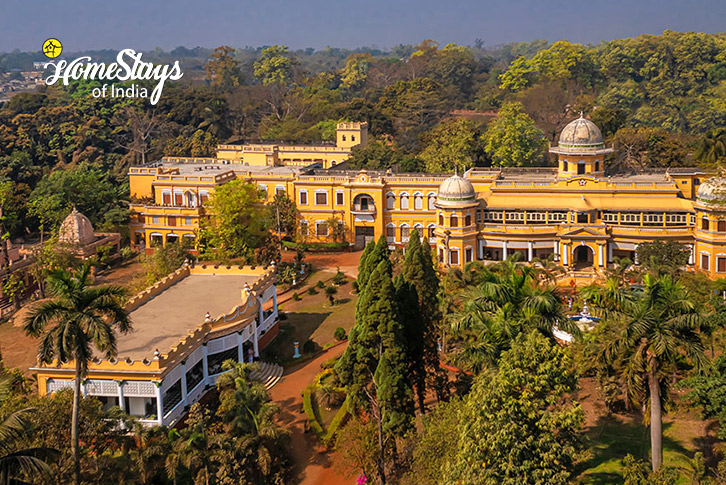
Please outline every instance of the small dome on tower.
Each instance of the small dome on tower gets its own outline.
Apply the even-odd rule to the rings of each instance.
[[[467,180],[457,174],[444,180],[439,187],[437,197],[437,204],[440,206],[451,207],[455,207],[464,205],[468,205],[476,201],[476,193],[471,183]]]
[[[61,225],[59,231],[59,242],[66,244],[83,246],[92,242],[96,239],[92,225],[89,219],[74,207],[73,211],[67,216]]]
[[[726,205],[726,178],[720,177],[711,177],[698,187],[697,198],[698,202],[709,205]]]
[[[579,118],[569,123],[561,132],[558,144],[559,148],[600,148],[604,145],[602,134],[599,128],[592,122],[586,119],[581,115]]]

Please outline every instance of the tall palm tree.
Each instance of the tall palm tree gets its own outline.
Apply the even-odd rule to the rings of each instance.
[[[644,287],[643,292],[636,292],[613,283],[602,288],[600,293],[590,290],[594,307],[601,313],[610,327],[606,333],[607,338],[601,345],[601,357],[606,364],[612,365],[624,385],[628,399],[637,406],[650,404],[650,429],[652,470],[657,471],[662,463],[662,405],[668,398],[668,384],[676,371],[676,361],[681,357],[686,357],[698,368],[706,362],[700,327],[705,321],[685,287],[668,275],[659,277],[646,274],[643,279]]]
[[[131,328],[129,318],[121,303],[124,292],[123,288],[117,286],[89,287],[90,265],[86,263],[76,271],[55,270],[49,274],[47,282],[52,299],[32,309],[25,321],[24,329],[28,335],[41,338],[38,351],[38,358],[41,363],[49,364],[55,360],[60,364],[75,361],[74,398],[72,420],[72,451],[74,459],[74,475],[76,484],[80,483],[79,413],[81,381],[87,374],[89,364],[94,357],[94,347],[108,358],[116,356],[116,340],[114,329],[126,334]]]
[[[540,278],[546,282],[552,284],[557,284],[557,276],[565,273],[565,269],[555,259],[554,254],[550,254],[545,257],[534,257],[531,264],[537,268]]]
[[[712,130],[703,137],[696,150],[695,157],[699,162],[710,165],[715,165],[723,161],[726,157],[726,132],[723,130]]]
[[[19,443],[31,429],[29,416],[36,411],[31,408],[26,408],[15,411],[0,423],[0,485],[8,485],[12,483],[23,483],[19,480],[28,477],[37,477],[46,476],[50,473],[50,469],[45,460],[57,455],[57,451],[47,448],[37,448],[19,449]],[[0,382],[0,403],[10,395],[11,379],[3,378]]]
[[[460,358],[476,372],[486,365],[495,365],[502,351],[508,349],[512,340],[520,333],[537,330],[552,339],[555,326],[574,334],[578,333],[577,327],[565,316],[564,308],[556,287],[543,284],[537,275],[537,271],[533,266],[517,265],[515,261],[506,261],[498,265],[497,271],[486,274],[483,281],[477,286],[465,290],[461,295],[461,305],[451,318],[452,334],[464,338],[464,347]]]

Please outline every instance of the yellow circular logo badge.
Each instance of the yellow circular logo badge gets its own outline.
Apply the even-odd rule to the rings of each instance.
[[[62,45],[60,41],[54,38],[48,38],[43,44],[43,52],[47,57],[52,59],[57,57],[61,54],[62,50]]]

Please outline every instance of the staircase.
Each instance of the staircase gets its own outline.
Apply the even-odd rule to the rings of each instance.
[[[250,379],[260,382],[263,384],[266,390],[271,389],[282,377],[284,370],[282,366],[272,363],[262,362],[258,362],[260,367],[259,370],[255,370],[250,373]]]

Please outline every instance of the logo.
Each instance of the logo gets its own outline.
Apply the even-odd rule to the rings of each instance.
[[[46,68],[52,67],[55,71],[44,80],[47,85],[52,85],[60,81],[67,87],[71,81],[84,80],[95,80],[108,83],[92,89],[92,97],[133,98],[148,98],[152,106],[157,103],[161,95],[166,80],[177,81],[183,76],[178,60],[172,65],[165,65],[142,61],[143,54],[132,49],[124,49],[119,52],[114,63],[92,62],[92,57],[86,56],[80,57],[71,61],[61,60],[56,63],[52,62],[46,63]],[[44,45],[44,51],[48,57],[57,57],[62,49],[60,42],[55,39],[49,39]],[[121,85],[117,84],[133,81],[156,82],[151,92],[142,84],[129,84]],[[46,51],[46,43],[49,49]],[[54,42],[52,46],[48,43]],[[51,51],[54,55],[47,53]]]
[[[57,57],[61,54],[62,50],[62,43],[58,40],[54,38],[48,38],[43,44],[42,48],[43,52],[47,57],[52,59]]]

